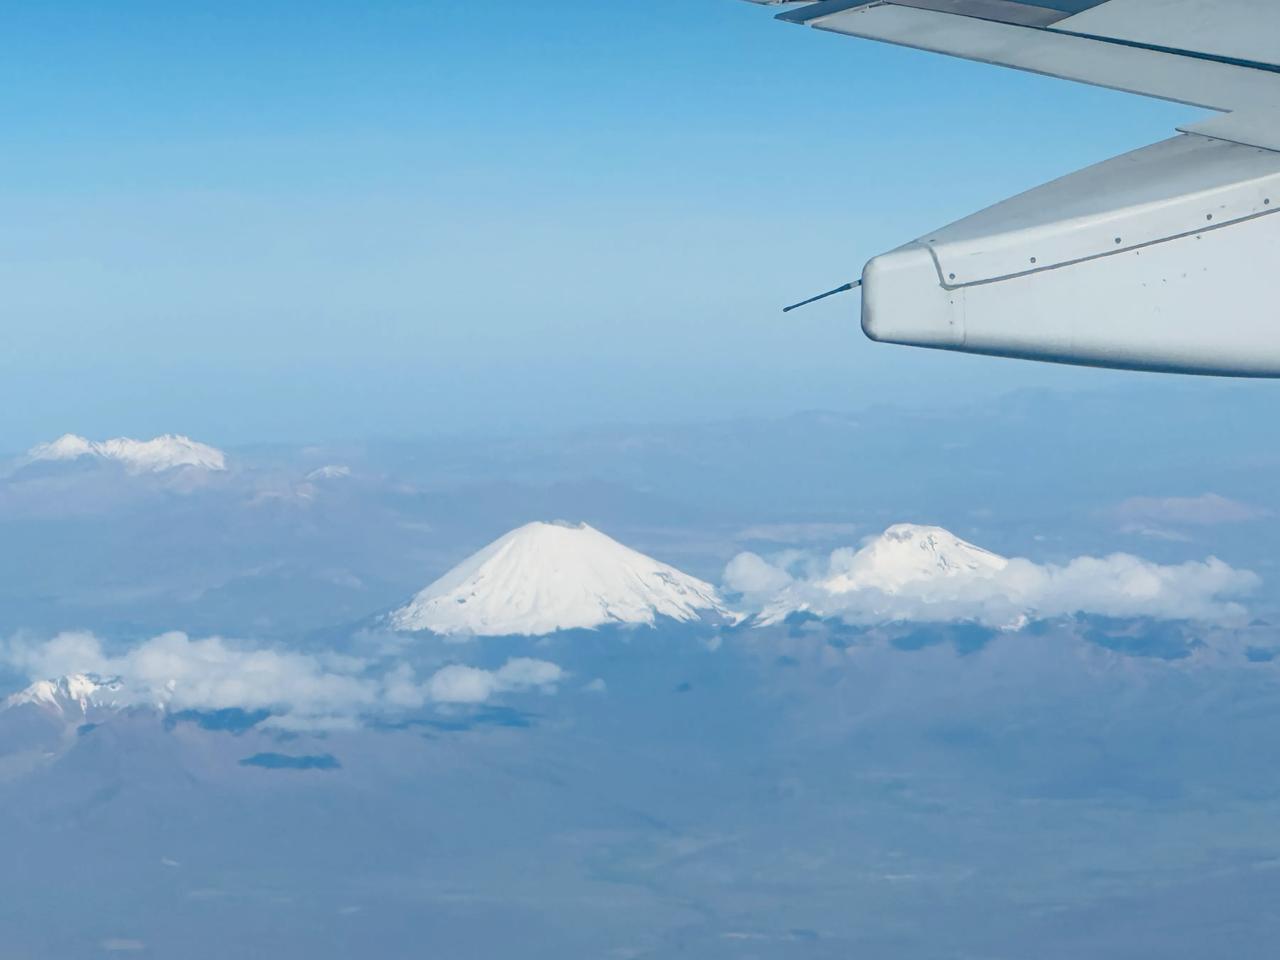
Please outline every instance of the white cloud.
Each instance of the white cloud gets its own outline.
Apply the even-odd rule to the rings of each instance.
[[[761,622],[778,622],[792,612],[802,611],[861,624],[901,621],[940,622],[973,621],[996,627],[1014,626],[1029,619],[1044,619],[1080,613],[1120,617],[1143,617],[1229,623],[1246,620],[1247,612],[1237,599],[1257,587],[1258,579],[1252,572],[1236,569],[1215,558],[1166,566],[1127,554],[1075,558],[1064,564],[1038,564],[1025,559],[990,556],[991,563],[966,567],[931,561],[914,569],[862,570],[879,564],[887,534],[855,552],[850,547],[833,552],[825,562],[809,562],[806,572],[798,573],[794,554],[768,560],[754,554],[741,554],[729,562],[724,583],[757,610]],[[852,568],[866,575],[854,578],[847,575]],[[968,551],[973,546],[954,540]]]
[[[37,644],[16,639],[0,646],[0,658],[35,680],[85,673],[119,678],[123,689],[112,694],[117,703],[158,706],[170,710],[214,710],[230,708],[272,711],[272,725],[292,729],[340,729],[355,726],[362,715],[418,709],[428,703],[481,703],[501,693],[532,689],[550,692],[565,674],[557,664],[529,658],[512,658],[495,671],[454,664],[440,669],[421,685],[409,665],[401,663],[391,667],[340,654],[314,654],[238,645],[217,637],[194,639],[177,632],[162,634],[119,654],[108,654],[98,638],[89,633],[69,632]]]
[[[429,680],[426,686],[427,692],[433,700],[446,703],[477,703],[486,701],[496,691],[496,677],[493,672],[482,669],[459,664],[446,666],[435,673]]]
[[[109,675],[108,660],[98,639],[88,632],[64,632],[43,643],[38,643],[14,639],[4,647],[4,661],[23,671],[33,679],[49,679],[69,674],[83,673]]]
[[[763,557],[751,552],[743,552],[734,557],[727,565],[723,577],[723,583],[728,591],[749,596],[755,596],[773,594],[783,590],[792,584],[793,578],[782,566],[766,561]]]
[[[525,657],[511,658],[496,672],[500,688],[515,690],[533,688],[544,688],[553,686],[563,678],[564,673],[559,666],[548,661]]]
[[[80,673],[119,677],[125,687],[121,698],[136,704],[150,704],[176,710],[261,709],[315,719],[336,715],[351,715],[378,703],[379,684],[358,674],[365,666],[364,661],[338,660],[326,664],[321,657],[293,652],[237,647],[218,637],[195,640],[180,632],[159,635],[121,654],[107,656],[99,639],[87,633],[63,633],[40,645],[9,644],[8,660],[36,679]]]
[[[413,709],[421,707],[427,701],[427,694],[423,687],[417,683],[413,670],[408,664],[400,664],[384,676],[383,685],[383,694],[387,703],[396,708]]]
[[[456,664],[443,667],[431,676],[426,685],[426,694],[432,700],[442,703],[479,703],[487,700],[497,693],[534,688],[546,690],[552,688],[564,678],[564,671],[555,663],[529,658],[513,658],[494,671]]]

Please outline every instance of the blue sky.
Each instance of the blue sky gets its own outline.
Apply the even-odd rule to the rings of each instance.
[[[1035,384],[1077,389],[1128,383],[1141,377],[909,351],[863,341],[852,295],[782,319],[779,306],[852,277],[869,256],[1026,187],[1166,135],[1195,110],[776,24],[765,10],[727,0],[544,4],[499,0],[488,3],[230,3],[190,11],[159,4],[30,6],[8,13],[0,43],[0,113],[8,133],[0,164],[0,290],[0,447],[14,450],[69,429],[96,436],[181,431],[222,443],[469,431],[545,430],[602,420],[684,420],[890,403],[937,403]]]

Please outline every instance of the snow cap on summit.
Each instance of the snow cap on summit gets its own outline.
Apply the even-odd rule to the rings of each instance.
[[[99,442],[72,434],[66,434],[54,441],[37,445],[28,452],[28,459],[35,461],[66,461],[89,457],[120,462],[133,473],[160,472],[180,467],[193,467],[215,471],[225,470],[225,456],[222,451],[184,436],[168,434],[144,441],[127,438],[116,438]]]
[[[941,527],[901,523],[889,527],[881,534],[869,540],[857,551],[839,551],[832,557],[832,575],[821,584],[835,594],[870,588],[893,594],[909,583],[940,577],[983,576],[1003,569],[1009,564],[1007,559],[963,540]]]
[[[594,628],[608,623],[653,624],[658,616],[684,622],[729,616],[714,587],[627,547],[590,526],[559,521],[531,523],[511,531],[471,556],[417,594],[410,603],[389,615],[393,628],[408,631],[428,630],[445,635],[542,635],[565,629]]]
[[[91,708],[115,706],[122,687],[121,681],[116,677],[105,678],[92,674],[68,674],[53,680],[40,680],[0,701],[0,709],[10,709],[28,704],[37,706],[59,715],[85,716]]]

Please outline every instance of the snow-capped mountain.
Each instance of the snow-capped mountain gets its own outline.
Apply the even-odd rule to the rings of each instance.
[[[168,434],[144,441],[127,438],[118,438],[95,442],[73,434],[66,434],[56,440],[36,446],[27,453],[30,461],[70,461],[88,457],[118,462],[134,473],[161,472],[180,467],[191,467],[213,471],[226,470],[226,458],[222,451],[184,436]]]
[[[350,467],[340,464],[329,464],[320,467],[308,473],[306,479],[312,481],[331,479],[337,479],[350,477],[352,472]]]
[[[978,576],[1004,569],[1008,563],[1007,559],[969,543],[940,527],[904,523],[891,526],[878,536],[868,541],[856,552],[841,551],[833,559],[831,575],[821,582],[821,586],[833,593],[841,593],[870,588],[893,594],[909,584],[941,577]]]
[[[852,615],[859,619],[897,619],[908,615],[919,603],[950,602],[969,593],[982,593],[979,584],[998,575],[1009,563],[1008,559],[969,543],[942,528],[904,523],[893,525],[879,535],[865,541],[859,549],[844,548],[833,553],[825,573],[807,580],[790,582],[757,614],[756,623],[766,625],[782,622],[790,613],[807,611],[820,616]],[[911,597],[910,603],[900,598]]]
[[[629,548],[586,524],[534,522],[513,530],[471,556],[416,595],[410,603],[389,615],[393,628],[408,631],[428,630],[445,635],[542,635],[573,628],[594,628],[609,623],[652,624],[661,616],[684,622],[730,617],[713,586]]]
[[[71,674],[57,679],[36,681],[26,688],[7,697],[0,705],[0,710],[7,710],[26,705],[32,705],[62,717],[77,719],[83,718],[94,708],[113,709],[124,705],[123,684],[119,678],[105,678],[92,674]]]

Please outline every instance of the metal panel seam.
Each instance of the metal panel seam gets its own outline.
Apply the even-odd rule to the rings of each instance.
[[[943,278],[940,263],[930,247],[936,267],[939,271],[940,284],[946,290],[956,290],[995,283],[1121,255],[1193,236],[1198,236],[1218,231],[1278,213],[1280,209],[1259,212],[1232,220],[1114,250],[1108,250],[1100,253],[994,277],[963,283],[950,284]]]

